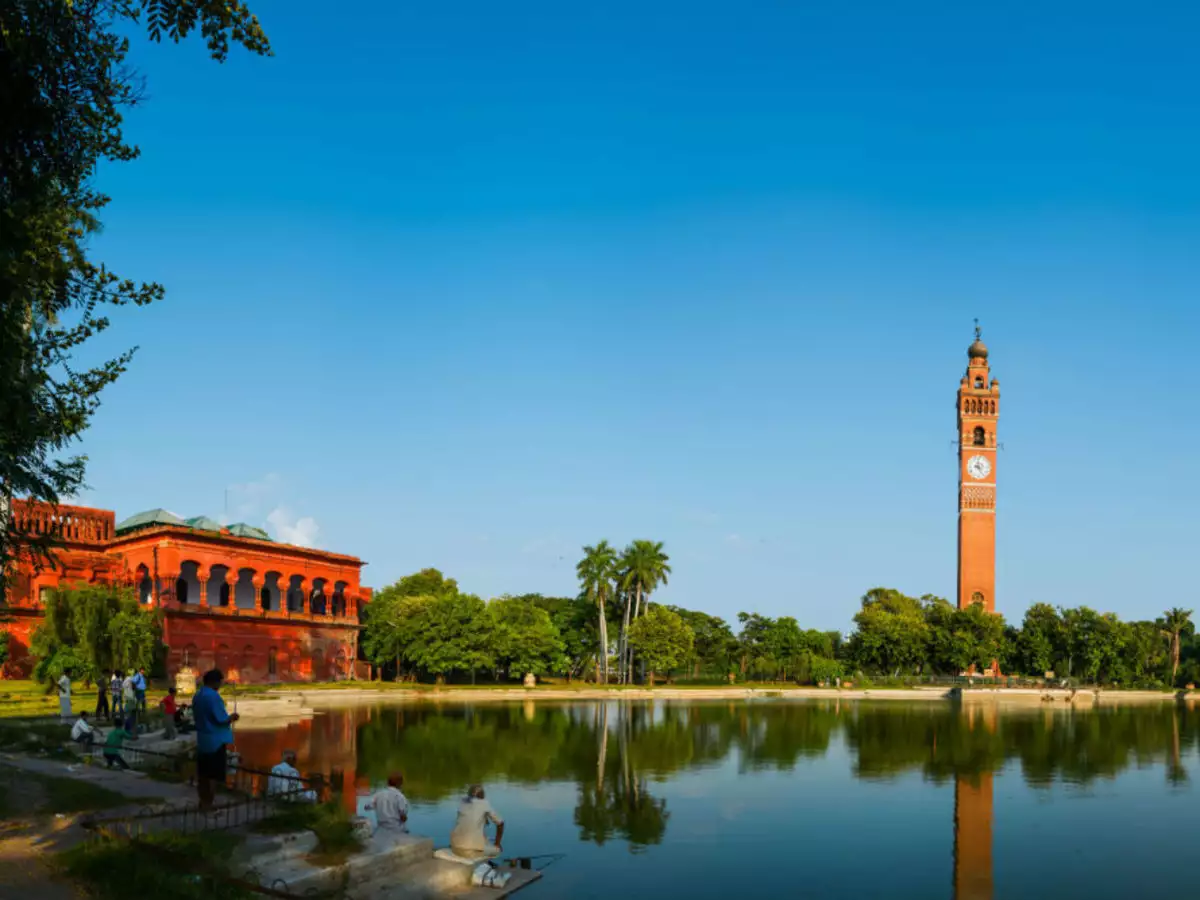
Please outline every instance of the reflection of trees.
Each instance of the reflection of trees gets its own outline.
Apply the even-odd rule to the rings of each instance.
[[[1173,784],[1188,777],[1181,761],[1200,743],[1200,717],[1189,707],[1164,706],[1114,708],[1005,710],[972,705],[760,702],[654,703],[617,701],[609,703],[436,705],[427,704],[344,713],[357,718],[357,774],[378,783],[393,769],[405,772],[407,792],[413,800],[438,800],[458,794],[467,783],[503,780],[526,784],[555,781],[577,784],[576,822],[582,839],[599,842],[621,839],[638,849],[661,841],[669,818],[665,802],[650,789],[681,771],[693,771],[721,763],[736,749],[739,772],[792,769],[802,757],[822,757],[839,734],[851,753],[856,777],[886,779],[914,770],[937,782],[962,777],[973,782],[1017,759],[1027,782],[1038,787],[1062,780],[1078,783],[1113,777],[1128,766],[1163,763]],[[311,752],[302,764],[323,772],[335,758],[339,766],[354,740],[307,741],[289,738]],[[337,724],[341,712],[315,721]]]
[[[742,772],[766,769],[792,770],[800,757],[821,757],[827,752],[832,734],[837,727],[838,715],[831,703],[801,704],[788,703],[783,705],[764,704],[743,706],[739,714],[745,719],[745,727],[738,730],[742,737],[740,761]]]

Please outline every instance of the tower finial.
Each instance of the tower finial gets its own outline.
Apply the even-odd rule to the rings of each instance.
[[[974,318],[975,330],[975,338],[977,341],[981,340],[981,329],[978,318]]]

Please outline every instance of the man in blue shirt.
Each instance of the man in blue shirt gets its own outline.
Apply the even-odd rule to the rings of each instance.
[[[237,713],[228,714],[219,692],[223,679],[223,672],[214,668],[204,674],[202,680],[203,685],[193,698],[192,709],[197,735],[197,783],[200,807],[204,811],[211,810],[213,803],[215,782],[224,782],[226,775],[226,747],[233,742],[232,725],[239,717]]]
[[[138,670],[132,677],[132,683],[135,693],[139,713],[144,713],[146,709],[146,696],[147,682],[145,674],[145,667]]]

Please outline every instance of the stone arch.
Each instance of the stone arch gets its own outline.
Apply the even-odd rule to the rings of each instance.
[[[255,671],[254,649],[253,645],[245,644],[242,650],[240,658],[240,683],[250,683]]]
[[[299,612],[303,607],[303,596],[295,582],[301,576],[293,575],[285,575],[281,574],[277,582],[281,597],[281,608],[285,608],[290,612]]]
[[[210,569],[207,591],[207,602],[210,607],[228,607],[230,603],[230,588],[226,581],[230,572],[230,567],[223,564],[214,564]]]
[[[986,434],[985,429],[981,426],[974,427],[972,442],[973,446],[981,447],[986,445]]]
[[[330,606],[330,600],[329,579],[325,577],[318,577],[313,579],[313,586],[310,598],[310,611],[315,614],[328,614]]]
[[[976,604],[983,605],[985,601],[984,593],[978,591],[974,591],[971,596],[971,603]]]
[[[153,600],[153,582],[148,567],[144,564],[140,564],[137,569],[134,578],[139,603],[144,604],[150,604]]]
[[[258,606],[255,588],[252,582],[255,570],[249,567],[240,567],[236,572],[233,587],[232,605],[240,609],[254,609]]]
[[[269,571],[266,575],[266,582],[263,590],[270,592],[269,608],[278,611],[288,609],[288,601],[289,577],[277,571]]]
[[[180,575],[175,584],[175,595],[177,602],[183,605],[189,604],[198,605],[201,599],[200,594],[200,583],[199,578],[200,564],[193,560],[187,560],[181,563]]]

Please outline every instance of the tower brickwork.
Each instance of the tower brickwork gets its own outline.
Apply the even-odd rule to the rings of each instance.
[[[968,349],[968,366],[959,386],[956,405],[959,440],[958,591],[957,600],[960,609],[979,602],[988,612],[995,612],[995,549],[997,464],[997,426],[1000,409],[999,381],[991,377],[987,350],[977,326],[975,340]]]

